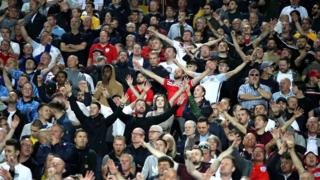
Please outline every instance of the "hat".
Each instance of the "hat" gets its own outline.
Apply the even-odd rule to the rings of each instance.
[[[263,61],[261,65],[260,66],[260,70],[263,70],[264,68],[272,66],[274,63],[275,62],[269,61]]]
[[[311,70],[307,73],[307,75],[310,79],[310,77],[315,77],[319,78],[320,77],[320,73],[317,71],[319,70],[313,69]]]

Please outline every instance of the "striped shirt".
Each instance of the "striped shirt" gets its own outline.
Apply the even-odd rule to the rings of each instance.
[[[245,108],[249,109],[249,110],[253,108],[257,105],[263,104],[266,107],[268,107],[268,103],[265,99],[251,100],[242,100],[240,99],[240,95],[244,94],[248,94],[254,96],[260,96],[260,93],[256,90],[250,85],[248,83],[240,86],[238,93],[238,100],[243,108]],[[271,91],[269,87],[265,85],[261,84],[260,83],[260,88],[264,91],[270,93],[271,93]]]

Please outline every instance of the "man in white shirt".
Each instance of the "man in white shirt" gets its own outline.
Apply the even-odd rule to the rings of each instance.
[[[171,46],[169,47],[167,47],[165,51],[165,55],[166,61],[164,62],[162,62],[161,61],[160,66],[163,66],[169,73],[169,75],[170,79],[174,79],[174,74],[175,70],[179,67],[174,63],[174,61],[176,57],[177,52],[175,48]]]
[[[297,11],[300,13],[301,19],[306,18],[304,17],[308,17],[308,13],[306,9],[307,8],[303,8],[305,7],[299,5],[300,0],[290,0],[290,5],[283,8],[281,12],[280,16],[283,15],[288,15],[291,23],[292,19],[290,15],[292,11],[296,10]]]
[[[10,29],[6,27],[2,27],[1,30],[0,43],[4,40],[8,40],[10,42],[10,46],[14,53],[15,54],[19,56],[20,54],[20,48],[19,44],[10,40],[11,34],[11,33]]]
[[[6,141],[5,150],[5,156],[6,160],[5,162],[0,164],[1,174],[2,174],[0,178],[2,180],[6,179],[11,177],[12,179],[17,180],[21,180],[32,179],[32,174],[30,170],[30,169],[18,162],[18,158],[20,151],[19,145],[18,141],[17,141],[13,139],[10,139]],[[3,172],[6,174],[4,178],[3,176]],[[9,175],[8,173],[9,171]]]
[[[63,58],[62,58],[60,50],[56,47],[52,45],[51,44],[53,38],[52,37],[50,33],[46,31],[42,32],[40,39],[40,43],[38,43],[32,39],[31,38],[28,34],[24,26],[21,22],[21,32],[23,37],[25,41],[31,44],[33,48],[33,57],[36,57],[40,55],[44,52],[46,51],[50,53],[51,57],[51,61],[49,65],[50,66],[55,63],[56,60],[58,56],[61,56],[60,61],[61,64],[64,64]]]

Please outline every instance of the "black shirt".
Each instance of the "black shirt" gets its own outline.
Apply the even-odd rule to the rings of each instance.
[[[70,32],[63,34],[63,36],[61,38],[61,42],[65,43],[66,45],[68,44],[79,45],[84,42],[86,42],[86,38],[84,34],[82,33],[74,34],[71,32]],[[84,49],[76,52],[66,52],[62,51],[62,55],[65,60],[69,57],[67,56],[73,55],[77,56],[79,60],[79,63],[85,66],[87,61],[87,56],[88,56]]]

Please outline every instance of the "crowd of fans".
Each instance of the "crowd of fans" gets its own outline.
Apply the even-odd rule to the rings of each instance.
[[[162,180],[221,180],[241,179],[264,180],[320,180],[319,148],[320,141],[320,3],[316,0],[117,0],[2,0],[0,8],[0,159],[0,179],[7,180],[58,180],[62,179],[103,180],[111,179]]]

